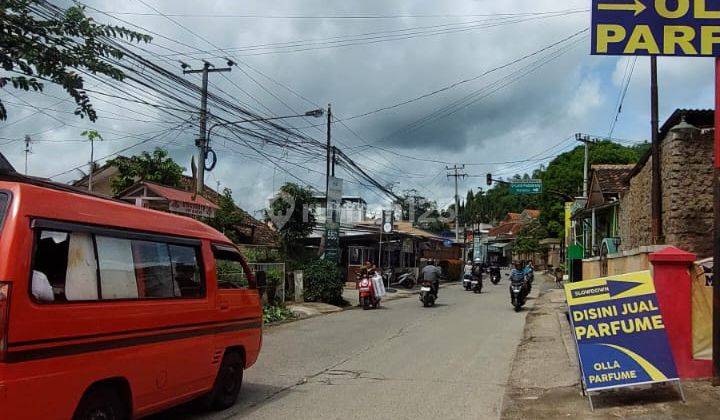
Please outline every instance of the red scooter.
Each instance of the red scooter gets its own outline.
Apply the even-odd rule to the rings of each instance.
[[[372,279],[369,277],[362,277],[359,282],[359,300],[364,310],[368,310],[371,306],[374,310],[378,308],[380,304],[380,299],[376,298],[375,288]]]

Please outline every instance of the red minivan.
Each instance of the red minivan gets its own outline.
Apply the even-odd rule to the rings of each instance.
[[[0,175],[0,419],[128,419],[144,416],[196,398],[217,410],[234,405],[242,383],[243,371],[255,363],[261,346],[262,308],[254,280],[239,250],[223,235],[204,224],[188,218],[137,207],[84,193],[62,185],[24,177],[8,171]]]

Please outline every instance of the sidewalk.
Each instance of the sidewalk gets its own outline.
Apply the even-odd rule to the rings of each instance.
[[[641,389],[614,390],[594,395],[595,411],[591,413],[587,398],[581,395],[579,366],[571,330],[565,314],[566,307],[563,290],[551,289],[541,294],[537,299],[527,318],[523,340],[517,350],[503,403],[502,419],[544,419],[567,418],[609,419],[626,418],[669,419],[720,419],[720,388],[713,388],[708,381],[691,381],[682,383],[688,402],[683,404],[674,386],[658,385]]]

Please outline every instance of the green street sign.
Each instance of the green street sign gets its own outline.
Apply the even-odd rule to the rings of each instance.
[[[510,185],[510,189],[512,194],[520,195],[524,195],[541,194],[543,190],[541,180],[523,180],[519,181],[512,181]]]
[[[336,262],[336,263],[340,261],[340,224],[336,222],[328,221],[326,223],[325,235],[326,239],[325,244],[325,259],[330,260]]]

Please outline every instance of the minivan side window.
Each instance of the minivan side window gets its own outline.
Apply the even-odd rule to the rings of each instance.
[[[240,253],[229,248],[221,247],[213,247],[213,252],[216,264],[216,276],[219,289],[241,289],[249,287],[248,277],[245,272],[243,265],[243,260]]]
[[[64,232],[44,230],[39,232],[34,256],[31,293],[39,302],[61,302],[130,299],[187,298],[201,298],[205,295],[198,255],[199,249],[193,246],[171,244],[162,242],[128,239],[81,232]]]

